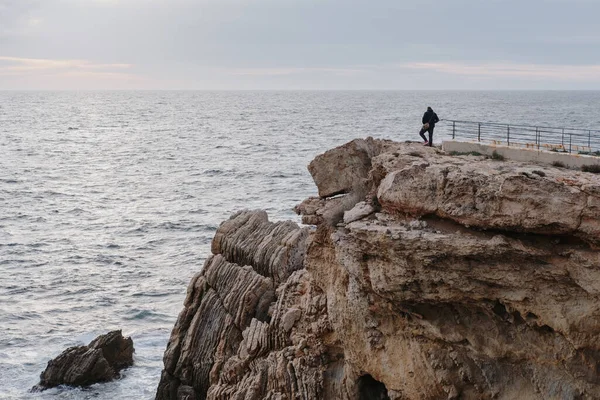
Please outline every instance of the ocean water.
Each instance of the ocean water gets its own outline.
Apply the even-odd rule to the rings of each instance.
[[[422,92],[0,92],[0,399],[153,399],[162,366],[162,356],[172,327],[182,305],[189,279],[199,270],[210,251],[210,241],[220,222],[239,209],[266,209],[272,220],[297,219],[292,207],[317,191],[305,167],[315,155],[359,136],[417,141],[421,115],[431,105],[441,118],[596,128],[600,127],[600,92]],[[118,329],[135,340],[135,365],[124,372],[121,380],[84,389],[56,388],[40,393],[29,393],[48,361],[70,346],[86,344],[99,334]],[[436,129],[435,142],[449,135],[448,125],[441,122]]]

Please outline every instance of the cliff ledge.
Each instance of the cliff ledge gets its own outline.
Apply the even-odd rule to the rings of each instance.
[[[263,211],[239,211],[219,227],[212,244],[212,255],[190,284],[184,307],[178,318],[164,356],[165,365],[155,398],[160,399],[600,399],[600,175],[558,168],[470,156],[451,156],[433,148],[368,138],[353,141],[316,157],[308,166],[320,194],[296,206],[307,227],[288,222],[271,223]]]

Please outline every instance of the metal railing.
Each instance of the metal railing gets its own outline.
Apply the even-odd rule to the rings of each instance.
[[[584,129],[576,128],[518,125],[501,123],[448,120],[443,120],[450,131],[453,139],[461,139],[474,140],[512,146],[518,146],[553,151],[600,155],[600,130]]]

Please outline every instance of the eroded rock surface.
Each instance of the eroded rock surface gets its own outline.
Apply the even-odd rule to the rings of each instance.
[[[119,329],[99,336],[86,346],[77,346],[69,348],[54,359],[49,361],[46,369],[40,376],[40,383],[33,390],[44,390],[61,385],[78,386],[88,386],[95,383],[110,381],[119,377],[119,371],[132,365],[134,349],[132,338],[123,338],[122,333]]]
[[[332,149],[321,155],[319,155],[309,164],[308,168],[318,186],[319,197],[328,197],[339,194],[347,193],[353,190],[354,186],[366,179],[371,168],[371,159],[381,151],[381,142],[373,140],[371,137],[366,139],[356,139],[342,146]]]
[[[290,335],[294,325],[301,321],[310,320],[309,329],[323,330],[328,328],[320,319],[325,317],[324,299],[315,293],[317,289],[306,276],[307,272],[302,268],[308,230],[290,222],[270,223],[264,211],[237,213],[219,227],[212,244],[213,255],[206,262],[203,269],[190,283],[183,310],[175,326],[164,357],[165,364],[156,399],[191,399],[274,398],[287,391],[302,394],[303,398],[317,398],[321,386],[311,380],[320,375],[320,363],[311,358],[298,356],[297,352],[319,353],[323,351],[314,343],[301,342],[301,338]],[[302,309],[290,307],[304,302]],[[308,305],[315,307],[308,316]]]
[[[369,139],[355,141],[318,156],[309,167],[320,193],[295,208],[313,229],[301,228],[291,223],[269,223],[264,212],[240,212],[220,226],[212,246],[214,254],[189,286],[188,295],[165,354],[165,367],[156,399],[600,399],[600,175],[525,163],[489,160],[484,157],[450,156],[434,148]]]

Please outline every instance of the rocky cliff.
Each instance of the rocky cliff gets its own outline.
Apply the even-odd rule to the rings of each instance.
[[[600,175],[546,166],[493,160],[474,156],[451,156],[433,148],[370,139],[354,141],[316,157],[309,167],[320,195],[306,200],[296,208],[309,228],[289,222],[270,223],[262,211],[239,212],[221,225],[212,244],[212,255],[190,285],[184,307],[175,326],[164,357],[165,364],[156,399],[600,399]]]

